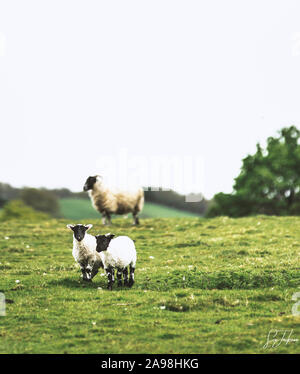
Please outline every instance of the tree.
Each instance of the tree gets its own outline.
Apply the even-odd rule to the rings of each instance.
[[[44,212],[49,214],[55,217],[60,217],[60,210],[58,201],[55,195],[51,192],[47,190],[43,189],[25,188],[21,191],[20,196],[21,200],[27,205],[38,211]]]
[[[18,198],[18,196],[19,192],[18,189],[12,187],[8,184],[4,183],[0,183],[0,209],[7,201]]]
[[[295,215],[300,214],[300,132],[295,126],[280,130],[278,137],[268,137],[265,151],[258,143],[255,155],[249,155],[244,158],[240,174],[235,180],[233,195],[220,193],[214,196],[214,203],[208,213],[208,216],[225,215],[236,217],[256,214],[279,215]]]

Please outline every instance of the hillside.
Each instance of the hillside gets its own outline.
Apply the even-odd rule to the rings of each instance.
[[[71,219],[88,219],[92,218],[96,219],[100,219],[101,215],[92,207],[90,200],[86,199],[80,199],[66,198],[64,199],[60,199],[60,207],[62,215],[66,218]],[[198,217],[198,215],[193,213],[180,210],[158,204],[154,203],[145,203],[145,205],[141,215],[139,216],[142,218],[153,218],[157,217],[161,218],[184,217]]]

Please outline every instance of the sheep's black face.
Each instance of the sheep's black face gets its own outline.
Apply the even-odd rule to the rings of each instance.
[[[92,176],[88,177],[84,185],[83,190],[86,191],[93,189],[94,184],[96,183],[97,177],[98,176]]]
[[[91,225],[85,225],[79,224],[77,225],[67,225],[67,227],[73,231],[75,239],[80,242],[81,241],[84,239],[86,231],[87,231],[93,226]]]
[[[109,234],[105,235],[97,235],[96,237],[97,245],[96,250],[97,252],[101,252],[107,250],[108,247],[110,242],[115,235],[113,234]]]

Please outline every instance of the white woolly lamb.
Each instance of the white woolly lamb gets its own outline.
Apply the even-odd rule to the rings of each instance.
[[[135,225],[139,224],[139,220],[138,215],[143,208],[144,202],[144,192],[142,188],[132,191],[123,191],[113,190],[107,187],[103,182],[101,176],[97,175],[88,177],[83,189],[88,192],[92,202],[93,207],[101,213],[103,224],[111,223],[111,214],[120,214],[120,215],[132,213],[133,219]]]
[[[133,240],[126,236],[120,236],[114,239],[112,238],[116,235],[110,234],[100,235],[96,236],[97,244],[96,251],[99,252],[102,261],[108,277],[108,289],[112,290],[112,285],[114,281],[114,269],[117,268],[117,274],[118,286],[122,286],[122,273],[124,280],[124,285],[131,287],[134,283],[134,273],[136,265],[136,258],[137,258],[135,246]],[[130,272],[129,281],[128,278],[128,267],[129,265]]]
[[[91,224],[87,225],[77,224],[79,225],[70,225],[70,224],[66,226],[73,231],[73,249],[72,253],[75,260],[80,266],[82,273],[83,280],[91,281],[94,276],[98,273],[98,270],[101,266],[103,269],[103,264],[101,258],[99,254],[96,250],[97,245],[95,236],[86,233],[92,226]]]

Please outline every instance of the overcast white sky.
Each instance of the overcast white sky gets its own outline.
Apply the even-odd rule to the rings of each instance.
[[[281,127],[300,124],[300,2],[288,0],[197,0],[106,1],[72,0],[31,1],[0,0],[0,119],[1,133],[0,156],[0,181],[19,186],[67,187],[73,190],[81,190],[87,176],[102,172],[101,163],[103,156],[119,157],[120,149],[126,149],[129,156],[140,157],[149,160],[152,156],[201,157],[204,165],[204,195],[209,198],[219,191],[231,192],[234,178],[239,174],[242,158],[254,151],[256,144],[275,134]]]

